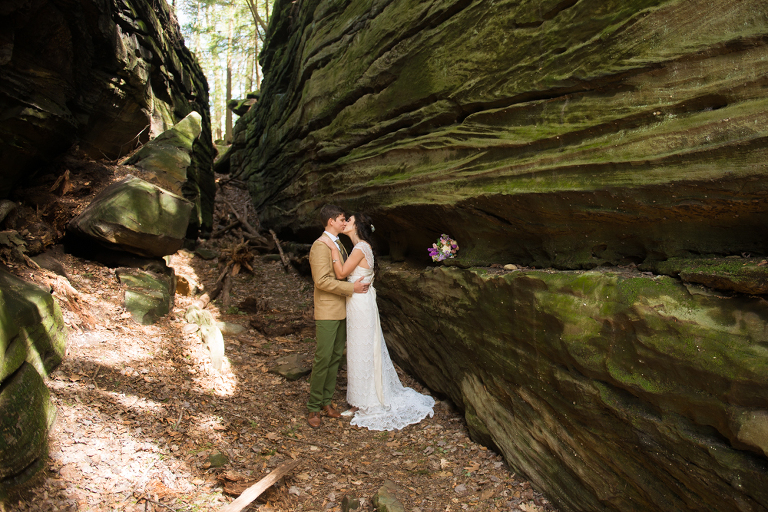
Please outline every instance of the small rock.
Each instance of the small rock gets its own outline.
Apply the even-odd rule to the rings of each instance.
[[[503,267],[506,270],[517,270],[518,268],[518,266],[513,264],[508,264]]]
[[[396,498],[394,493],[397,489],[397,485],[393,481],[386,480],[381,488],[377,492],[373,498],[373,504],[377,512],[405,512],[403,504]]]
[[[342,512],[348,512],[351,510],[358,510],[360,507],[360,499],[350,496],[345,496],[342,500],[341,504],[341,508]]]
[[[193,253],[204,260],[212,260],[218,257],[218,252],[214,250],[205,248],[198,248]]]
[[[217,322],[216,326],[219,328],[223,335],[236,335],[244,333],[247,329],[245,327],[238,324],[227,322]]]
[[[294,354],[281,358],[276,361],[277,365],[269,370],[269,372],[279,375],[290,381],[295,381],[302,377],[311,373],[311,368],[304,367],[302,359],[298,354]]]
[[[208,462],[212,468],[217,468],[222,467],[227,464],[229,460],[227,456],[221,452],[217,452],[212,454],[208,457]]]

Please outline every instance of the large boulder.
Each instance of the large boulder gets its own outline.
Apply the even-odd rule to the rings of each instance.
[[[768,305],[762,298],[742,296],[727,297],[667,276],[650,277],[636,271],[510,271],[481,269],[435,268],[420,272],[392,265],[376,280],[385,338],[394,358],[433,390],[446,395],[464,411],[472,437],[500,450],[513,470],[527,476],[562,511],[609,510],[619,511],[764,510],[768,507],[768,357],[765,346],[768,323]]]
[[[6,197],[15,186],[29,178],[75,144],[95,158],[118,159],[159,134],[194,111],[202,116],[202,135],[195,141],[185,196],[201,206],[193,221],[206,230],[211,227],[215,186],[211,168],[214,152],[211,140],[207,83],[203,71],[184,43],[179,27],[167,3],[144,0],[85,0],[74,2],[59,0],[6,0],[0,7],[0,110],[4,114],[0,127],[0,159],[4,164],[0,176],[0,197]]]
[[[404,0],[303,1],[277,0],[261,62],[264,72],[260,102],[238,120],[231,163],[234,173],[248,180],[263,225],[274,229],[284,238],[312,239],[317,232],[315,214],[326,201],[375,212],[376,232],[394,256],[427,260],[426,248],[443,232],[458,238],[465,258],[481,263],[516,262],[569,269],[700,254],[768,254],[768,167],[768,106],[764,77],[768,71],[766,2],[639,0],[524,1]]]
[[[76,236],[96,241],[107,247],[124,250],[141,256],[158,257],[173,254],[182,247],[193,207],[192,203],[182,197],[134,176],[129,176],[124,179],[111,185],[98,194],[82,213],[69,222],[68,230]]]
[[[56,411],[49,399],[48,391],[43,379],[61,362],[66,350],[66,333],[61,310],[51,294],[0,269],[0,500],[8,489],[22,483],[32,477],[45,463],[48,432]]]
[[[191,163],[193,145],[200,135],[201,131],[201,115],[194,111],[177,124],[150,141],[123,163],[142,169],[150,179],[157,182],[162,187],[178,195],[183,194],[183,187],[188,180],[187,171]]]
[[[0,382],[18,370],[24,361],[32,365],[40,375],[46,376],[61,362],[66,350],[66,333],[62,314],[58,304],[50,293],[35,285],[22,280],[0,269]]]
[[[56,413],[55,408],[51,402],[49,392],[43,379],[31,364],[25,362],[15,373],[3,382],[0,388],[0,501],[7,492],[31,479],[45,464],[47,457],[48,435]]]

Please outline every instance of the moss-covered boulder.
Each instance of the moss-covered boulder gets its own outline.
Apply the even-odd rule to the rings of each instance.
[[[55,417],[55,408],[51,403],[49,393],[42,377],[30,363],[23,363],[19,369],[5,381],[0,389],[0,500],[11,489],[26,482],[44,467],[47,456],[48,437],[49,431]]]
[[[16,371],[25,361],[32,365],[40,375],[47,376],[63,359],[66,349],[66,331],[61,310],[52,295],[36,285],[24,281],[6,271],[0,270],[0,383]]]
[[[692,510],[726,511],[767,509],[768,503],[768,352],[765,347],[768,330],[768,306],[764,300],[741,295],[730,297],[665,276],[650,277],[635,271],[510,271],[482,269],[435,268],[420,272],[392,265],[376,280],[385,338],[395,359],[432,389],[447,395],[464,411],[472,437],[497,447],[514,470],[527,476],[561,510],[669,511]]]
[[[170,268],[164,273],[158,273],[150,271],[132,268],[121,268],[116,270],[116,276],[125,289],[125,307],[135,321],[143,325],[150,325],[169,313],[173,305],[174,300],[176,283],[174,271]]]
[[[82,213],[70,221],[67,229],[76,236],[97,242],[109,248],[124,250],[141,256],[160,257],[174,253],[182,247],[193,207],[192,203],[182,197],[134,176],[129,176],[124,179],[111,185],[98,194]]]
[[[48,432],[55,412],[43,379],[61,362],[66,350],[66,332],[61,310],[51,294],[0,269],[0,499],[11,488],[24,482],[33,476],[45,464]]]
[[[194,111],[173,127],[165,131],[150,141],[124,163],[141,169],[147,173],[144,177],[151,181],[156,182],[162,187],[178,195],[182,194],[188,178],[187,171],[191,163],[193,145],[200,135],[201,131],[201,115]]]
[[[239,147],[231,159],[234,172],[247,179],[264,226],[276,229],[282,238],[312,239],[317,231],[315,214],[326,201],[375,213],[376,232],[395,254],[428,262],[426,248],[443,232],[459,240],[465,257],[476,262],[515,263],[571,269],[704,254],[768,254],[768,170],[768,104],[763,77],[768,73],[768,27],[765,2],[650,0],[513,1],[401,0],[303,1],[277,0],[261,62],[265,73],[259,104],[239,119],[234,140]]]
[[[241,116],[248,112],[251,107],[256,104],[258,100],[255,98],[247,98],[245,99],[238,99],[230,100],[227,104],[227,108],[232,111],[235,115]]]

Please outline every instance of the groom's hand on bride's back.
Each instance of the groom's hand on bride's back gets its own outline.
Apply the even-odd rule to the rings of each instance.
[[[362,282],[365,276],[362,277],[361,278],[354,282],[354,292],[357,293],[367,293],[370,284]]]

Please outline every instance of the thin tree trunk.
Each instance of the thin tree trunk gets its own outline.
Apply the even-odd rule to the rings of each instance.
[[[225,143],[230,144],[232,139],[233,121],[232,111],[227,107],[232,98],[232,65],[233,39],[235,7],[235,1],[231,2],[229,12],[227,49],[226,68],[226,84],[225,113]]]

